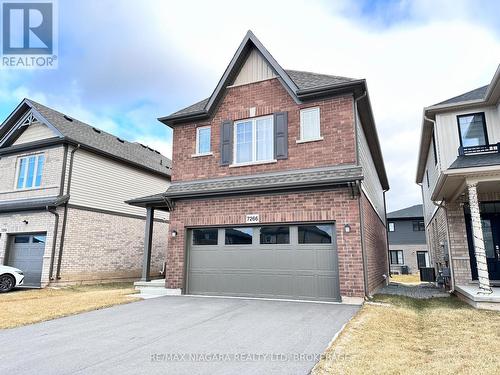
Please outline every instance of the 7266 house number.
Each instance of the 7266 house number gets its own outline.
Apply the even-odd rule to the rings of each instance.
[[[246,217],[246,223],[259,223],[260,221],[259,214],[247,214]]]

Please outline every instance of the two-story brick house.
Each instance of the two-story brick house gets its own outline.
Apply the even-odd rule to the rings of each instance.
[[[165,193],[136,199],[128,203],[148,208],[149,213],[158,208],[170,211],[171,223],[167,256],[166,287],[180,293],[210,295],[260,297],[338,301],[343,297],[364,297],[384,284],[388,271],[384,192],[389,188],[365,81],[342,77],[283,69],[252,33],[248,32],[212,94],[208,98],[159,120],[173,129],[173,165],[172,184]],[[145,258],[149,250],[146,245]]]
[[[145,194],[167,188],[170,177],[170,160],[146,146],[126,141],[31,100],[25,98],[0,127],[0,263],[17,267],[24,271],[26,286],[42,286],[65,283],[135,279],[141,272],[144,234],[145,210],[123,203],[141,191]],[[157,226],[152,259],[154,275],[159,274],[163,267],[168,228],[166,214],[156,216]]]
[[[426,241],[425,228],[422,204],[404,208],[387,214],[388,225],[389,255],[390,269],[392,273],[400,274],[409,273],[418,273],[420,268],[429,267],[429,256]]]
[[[493,302],[500,302],[500,290],[494,286],[500,285],[500,86],[500,65],[490,84],[431,106],[424,109],[422,130],[416,182],[422,187],[426,231],[430,250],[431,265],[450,279],[450,286],[458,295],[474,305],[480,306]]]

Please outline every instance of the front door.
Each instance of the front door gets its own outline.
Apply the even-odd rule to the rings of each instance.
[[[417,251],[417,265],[419,269],[427,267],[427,252],[423,251]]]
[[[500,280],[500,217],[499,213],[494,215],[489,215],[482,219],[483,225],[483,229],[485,245],[485,249],[487,260],[489,275],[490,280]]]
[[[500,214],[482,214],[481,216],[484,242],[490,281],[491,280],[500,280]],[[468,232],[469,245],[471,261],[471,266],[474,279],[477,279],[477,266],[473,246],[471,225],[469,216],[467,232]]]

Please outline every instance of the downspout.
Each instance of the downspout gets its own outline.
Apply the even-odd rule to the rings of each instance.
[[[439,204],[433,201],[432,202],[433,204],[439,208],[437,209],[441,208],[444,210],[446,221],[446,235],[448,243],[449,268],[450,270],[451,287],[450,292],[454,292],[455,281],[454,278],[454,269],[452,253],[450,237],[449,236],[450,230],[449,232],[448,213],[446,206],[444,205],[442,200]]]
[[[443,205],[443,201],[437,203],[431,199],[431,202],[436,206],[443,209],[445,214],[446,224],[446,236],[448,244],[449,267],[450,271],[451,284],[451,288],[450,292],[454,292],[455,281],[454,278],[454,269],[452,253],[451,247],[450,234],[448,220],[448,212],[446,206]],[[436,125],[436,121],[426,116],[424,111],[424,119],[429,122],[433,123],[433,133],[434,135],[437,128]],[[436,149],[438,166],[439,170],[441,170],[441,161],[439,156],[438,145],[434,144]],[[436,138],[435,135],[431,141],[434,142]],[[418,184],[422,187],[424,185]],[[422,193],[423,195],[423,188]]]
[[[386,192],[389,190],[384,190],[383,193],[384,203],[385,223],[385,230],[387,249],[387,253],[386,251],[388,268],[387,270],[388,274],[388,278],[386,280],[386,284],[390,283],[389,282],[389,277],[391,276],[390,265],[390,260],[389,241],[389,236],[387,228],[387,223],[388,221],[387,216],[386,197]]]
[[[49,275],[49,281],[53,281],[53,274],[54,262],[56,247],[57,238],[59,221],[59,215],[56,210],[57,209],[52,209],[48,207],[47,206],[47,211],[51,213],[55,216],[55,221],[53,233],[53,240],[51,254],[50,262]]]
[[[49,272],[49,281],[53,281],[53,274],[55,255],[57,240],[58,229],[59,223],[59,219],[60,215],[57,212],[57,208],[53,209],[46,207],[47,211],[51,213],[55,216],[55,221],[53,233],[53,241],[51,253]],[[59,196],[63,196],[66,170],[67,159],[68,149],[68,145],[65,143],[64,148],[63,165],[62,165],[60,185]]]
[[[358,202],[358,209],[360,217],[360,235],[361,247],[363,270],[363,277],[364,285],[365,297],[369,297],[368,275],[366,254],[364,242],[364,218],[362,205],[361,200],[361,182],[356,180],[356,185],[358,189],[359,193]],[[359,153],[359,146],[358,139],[359,141],[357,114],[358,113],[357,106],[358,101],[366,97],[367,95],[366,89],[363,94],[357,98],[354,99],[354,124],[356,147],[356,164],[360,166]]]
[[[59,249],[57,265],[56,278],[58,281],[60,278],[60,274],[62,258],[64,243],[68,211],[68,206],[69,200],[65,204],[64,211],[64,215],[62,227],[60,244]],[[68,174],[68,181],[67,185],[66,194],[69,195],[70,193],[72,174],[74,158],[75,152],[82,146],[79,144],[71,151],[70,158],[70,162]]]

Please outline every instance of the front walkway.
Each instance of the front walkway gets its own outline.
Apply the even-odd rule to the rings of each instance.
[[[0,374],[123,374],[308,374],[333,338],[358,310],[359,306],[336,304],[270,301],[180,296],[167,296],[114,307],[0,332],[3,345],[1,351]]]
[[[391,282],[386,286],[378,291],[377,294],[383,294],[404,296],[413,298],[422,299],[437,298],[444,297],[448,297],[451,295],[443,290],[429,283],[423,283],[415,285],[407,285],[399,283]]]

